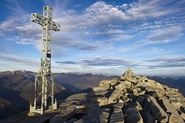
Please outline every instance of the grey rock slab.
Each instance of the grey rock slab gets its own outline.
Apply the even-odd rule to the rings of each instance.
[[[99,86],[95,87],[92,87],[92,90],[95,92],[103,90],[106,90],[110,88],[109,86]]]
[[[108,118],[110,114],[110,109],[102,108],[93,107],[86,116],[81,119],[80,119],[77,121],[73,123],[107,123],[108,122]]]
[[[67,122],[67,119],[65,119],[60,115],[55,115],[54,117],[50,118],[50,119],[49,123],[62,123]]]
[[[177,100],[170,100],[171,104],[177,109],[180,109],[181,105],[182,106],[181,102],[180,102]]]
[[[67,123],[73,123],[79,120],[75,118],[73,118],[66,122]],[[62,123],[61,121],[60,123]]]
[[[111,113],[109,123],[124,123],[124,116],[122,110],[123,109],[118,108],[114,108],[113,112]]]
[[[138,92],[138,95],[145,95],[146,91],[147,90],[145,90]]]
[[[114,108],[120,108],[121,109],[122,108],[124,104],[119,102],[113,105]]]
[[[176,108],[174,108],[172,104],[171,104],[169,100],[162,98],[159,100],[159,102],[161,106],[164,110],[166,112],[171,114],[175,114],[178,115],[178,110],[177,112]]]
[[[118,83],[115,87],[115,89],[119,90],[123,90],[127,88],[131,88],[132,87],[132,83],[128,81],[120,81],[119,84]]]
[[[91,108],[85,105],[79,105],[81,106],[76,106],[75,111],[76,114],[88,114],[88,113],[90,109]]]
[[[68,101],[72,101],[77,100],[75,101],[80,101],[87,98],[88,94],[86,93],[78,93],[80,94],[75,94],[70,96],[65,100]]]
[[[139,112],[136,108],[131,108],[133,107],[129,108],[124,112],[125,114],[125,121],[128,123],[143,123],[143,120]]]
[[[171,114],[169,117],[169,123],[184,123],[184,121],[179,115]]]
[[[138,81],[136,78],[128,77],[125,79],[130,82],[135,84],[139,82]]]
[[[139,94],[137,89],[133,89],[133,94],[136,96],[140,95]]]
[[[118,100],[119,100],[121,92],[122,91],[116,90],[114,90],[108,100],[109,105],[110,103],[114,103]]]
[[[95,92],[94,91],[94,96],[104,96],[109,92],[105,90],[100,90]]]
[[[126,84],[123,82],[122,82],[117,85],[115,87],[116,90],[120,90],[120,91],[126,88]]]
[[[103,80],[99,82],[99,86],[107,86],[110,87],[108,86],[113,85],[117,83],[118,81],[118,79],[116,78],[112,80]]]
[[[108,104],[108,98],[104,97],[97,97],[97,101],[99,105],[99,106],[103,106]]]
[[[50,119],[50,123],[59,123],[69,120],[67,119],[71,119],[75,114],[75,110],[76,106],[74,105],[72,105],[66,108],[68,109],[65,110],[61,110],[61,112],[60,113],[56,115],[51,118]]]
[[[159,121],[162,122],[167,122],[168,120],[168,115],[166,113],[157,102],[155,98],[151,96],[149,96],[150,102],[149,106],[150,110],[155,118]]]
[[[155,123],[157,120],[148,112],[144,112],[143,110],[142,116],[144,123]]]
[[[144,105],[145,97],[143,96],[138,96],[137,99],[136,99],[139,104],[143,107]]]

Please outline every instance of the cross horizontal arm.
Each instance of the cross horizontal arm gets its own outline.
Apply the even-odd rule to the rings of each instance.
[[[60,25],[52,21],[50,24],[49,24],[53,31],[60,31]]]
[[[32,13],[31,16],[31,21],[32,21],[38,24],[42,25],[43,23],[43,16],[39,14],[35,13]]]
[[[47,18],[41,15],[36,13],[32,13],[31,16],[31,21],[32,21],[38,24],[43,26],[45,23],[44,23]],[[53,21],[49,21],[49,23],[46,23],[49,25],[49,29],[53,30],[54,31],[60,31],[60,25],[56,23]]]

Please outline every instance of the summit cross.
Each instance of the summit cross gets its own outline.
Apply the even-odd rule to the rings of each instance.
[[[45,112],[45,110],[52,109],[57,109],[57,102],[55,98],[54,97],[54,81],[53,76],[51,70],[51,57],[52,39],[52,31],[60,31],[60,25],[54,22],[52,19],[53,12],[51,7],[47,6],[44,6],[43,9],[43,15],[41,15],[36,13],[32,13],[31,16],[31,21],[36,23],[42,26],[42,41],[41,60],[41,64],[39,73],[36,75],[35,80],[35,90],[34,105],[30,104],[30,113],[32,112],[36,112],[42,114],[46,113]],[[36,107],[39,105],[40,109]],[[48,103],[51,103],[51,105],[48,105]]]

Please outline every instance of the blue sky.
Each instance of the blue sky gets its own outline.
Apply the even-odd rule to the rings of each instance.
[[[185,0],[120,0],[119,2],[111,0],[106,0],[102,1],[96,0],[0,0],[0,39],[1,43],[0,48],[0,71],[14,70],[23,69],[38,72],[40,68],[41,31],[41,26],[30,21],[30,14],[35,12],[41,14],[43,6],[48,5],[52,7],[54,13],[53,20],[61,25],[61,32],[53,32],[52,61],[52,72],[72,72],[106,74],[117,75],[121,75],[129,65],[136,74],[150,75],[184,76],[185,70],[185,7]]]

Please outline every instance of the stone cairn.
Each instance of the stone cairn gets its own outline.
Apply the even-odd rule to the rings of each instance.
[[[100,82],[98,87],[93,87],[90,92],[84,93],[75,94],[69,97],[63,102],[59,106],[60,113],[50,118],[49,121],[51,123],[108,123],[185,123],[185,99],[178,91],[178,89],[170,88],[146,77],[135,76],[131,69],[129,67],[124,74],[120,78],[111,80],[104,80]]]

